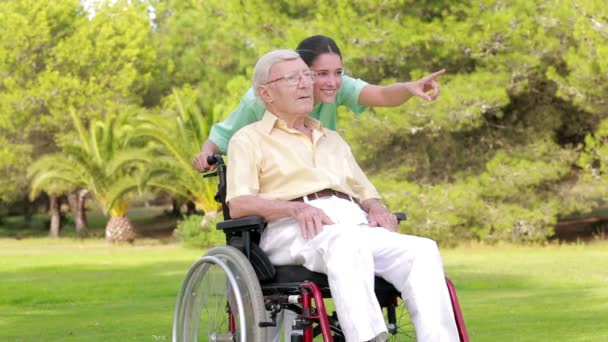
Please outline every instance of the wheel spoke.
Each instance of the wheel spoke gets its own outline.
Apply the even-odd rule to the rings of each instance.
[[[404,304],[400,298],[399,301],[399,305],[395,308],[396,318],[396,334],[389,334],[388,341],[415,341],[416,337],[414,328]]]
[[[259,283],[251,266],[242,253],[232,247],[224,246],[213,248],[190,269],[179,296],[174,319],[174,341],[241,341],[241,336],[249,341],[265,341],[266,331],[258,326],[257,322],[264,321],[266,315]],[[231,314],[232,312],[236,330],[231,332]],[[242,301],[243,313],[239,312],[238,308]],[[240,322],[241,315],[246,321]]]

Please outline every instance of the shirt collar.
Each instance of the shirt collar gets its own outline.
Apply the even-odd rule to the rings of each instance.
[[[266,111],[263,116],[260,122],[260,127],[261,131],[267,134],[269,134],[274,127],[277,121],[279,120],[275,115],[268,111]]]
[[[260,127],[262,131],[267,134],[270,134],[272,130],[277,124],[281,120],[272,113],[268,111],[266,111],[260,122]],[[323,135],[325,134],[322,123],[320,121],[310,117],[311,116],[307,116],[305,120],[306,126],[318,131]]]

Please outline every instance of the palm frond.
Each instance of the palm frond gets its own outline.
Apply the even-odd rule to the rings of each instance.
[[[134,136],[149,139],[158,143],[153,149],[156,154],[154,161],[150,165],[148,187],[161,189],[186,198],[196,203],[205,210],[216,210],[217,206],[214,200],[216,185],[214,180],[204,179],[191,165],[192,158],[199,152],[202,145],[212,124],[212,117],[200,113],[192,106],[185,106],[178,93],[175,89],[173,99],[177,112],[170,110],[166,113],[158,114],[149,113],[138,118]]]
[[[99,146],[104,144],[100,138],[100,134],[102,138],[104,134],[103,132],[106,127],[103,122],[95,121],[90,123],[89,130],[89,136],[90,144],[91,148],[89,152],[92,159],[97,163],[103,163],[104,157],[111,157],[111,152],[107,150],[104,150],[104,154],[103,156]]]
[[[86,135],[87,130],[86,129],[76,114],[74,108],[70,106],[69,112],[72,119],[77,132],[81,144],[84,146],[85,150],[90,151],[91,147],[89,143],[87,133]]]
[[[114,154],[113,158],[109,160],[106,166],[105,170],[107,174],[117,174],[129,166],[139,163],[150,163],[154,160],[154,156],[150,152],[149,148],[133,148],[125,150],[121,150]]]
[[[136,192],[141,189],[141,179],[136,176],[126,176],[118,179],[114,182],[107,188],[103,198],[102,203],[103,209],[105,213],[109,213],[116,205],[121,203],[125,201],[127,196],[132,193]]]
[[[34,178],[31,184],[30,198],[34,198],[40,193],[44,191],[49,194],[61,194],[70,191],[79,187],[79,183],[73,181],[70,177],[66,177],[56,172],[50,172],[46,173],[42,173],[39,177]]]

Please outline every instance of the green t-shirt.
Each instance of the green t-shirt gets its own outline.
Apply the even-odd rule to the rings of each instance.
[[[208,138],[216,144],[222,153],[226,153],[229,141],[236,132],[241,128],[249,124],[259,121],[265,112],[265,108],[262,102],[256,98],[252,88],[251,87],[242,98],[236,109],[223,121],[213,125]],[[332,130],[336,130],[337,126],[337,107],[342,105],[347,107],[358,115],[364,112],[366,107],[358,104],[358,100],[360,92],[368,83],[362,80],[352,78],[348,76],[343,76],[342,84],[334,102],[329,104],[320,103],[315,106],[309,115],[314,118],[322,122],[323,126]]]

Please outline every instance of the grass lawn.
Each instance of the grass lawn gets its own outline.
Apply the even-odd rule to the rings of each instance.
[[[472,341],[608,341],[608,256],[608,242],[596,242],[586,245],[557,245],[542,247],[499,246],[495,247],[460,247],[456,249],[443,251],[446,272],[455,284]]]
[[[100,240],[74,240],[28,239],[18,240],[0,239],[0,341],[170,341],[173,306],[183,278],[190,264],[201,255],[200,251],[184,249],[175,244],[159,245],[150,240],[131,245],[112,246]]]
[[[142,239],[131,245],[110,245],[98,239],[87,240],[31,238],[21,240],[2,238],[0,242],[0,341],[170,341],[173,307],[182,280],[189,266],[203,252],[185,248],[173,243],[160,243],[156,240]],[[442,251],[447,272],[456,285],[472,341],[608,341],[608,251],[608,242],[599,242],[587,245],[535,247],[499,246],[466,246]]]

